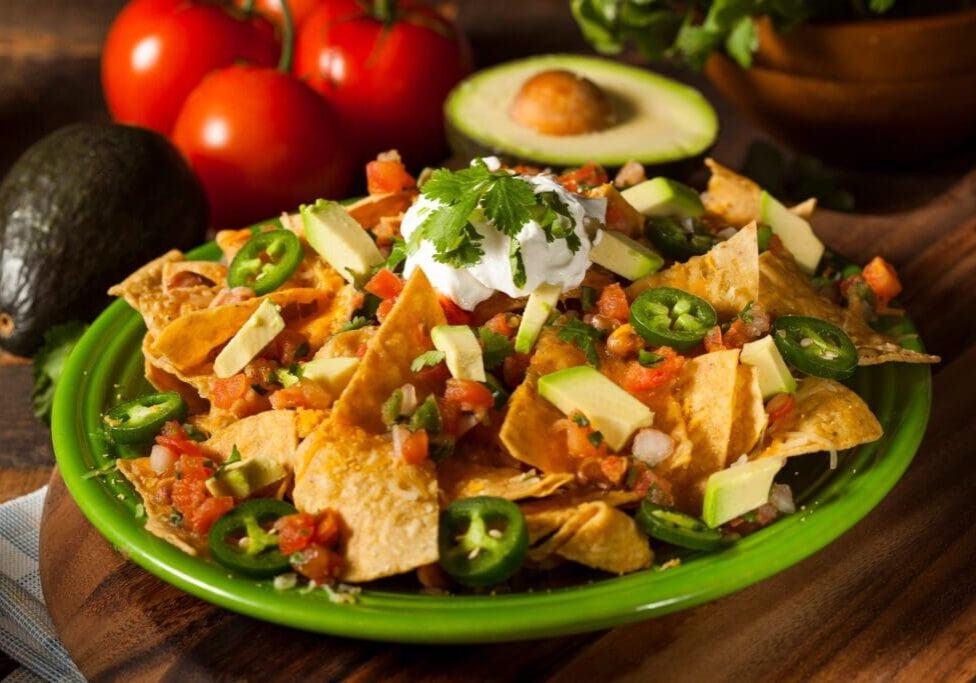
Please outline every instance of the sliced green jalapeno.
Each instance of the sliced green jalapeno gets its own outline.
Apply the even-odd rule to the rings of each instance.
[[[447,574],[460,583],[472,587],[490,586],[510,578],[522,565],[528,546],[528,531],[524,516],[516,504],[500,497],[480,496],[456,501],[441,513],[439,532],[440,564]]]
[[[671,347],[678,351],[688,351],[702,341],[708,331],[716,325],[717,319],[716,312],[708,302],[683,290],[667,287],[647,289],[635,299],[631,306],[630,321],[635,330],[651,345]]]
[[[288,280],[304,259],[304,252],[296,235],[288,230],[280,229],[256,234],[236,254],[230,265],[228,273],[228,286],[233,287],[249,287],[259,296],[272,292]]]
[[[846,379],[852,375],[858,364],[858,355],[857,350],[850,338],[842,329],[826,321],[811,317],[787,315],[778,317],[772,326],[771,331],[775,345],[786,362],[798,370],[807,374],[826,379]]]
[[[648,220],[646,231],[647,236],[656,247],[668,257],[678,261],[684,261],[694,256],[707,253],[716,243],[716,239],[696,220],[693,224],[693,231],[686,230],[680,219],[673,217],[653,217]]]
[[[288,571],[290,567],[289,559],[278,548],[278,537],[267,530],[277,519],[298,512],[291,504],[275,499],[255,499],[241,503],[217,520],[212,526],[208,536],[209,545],[213,558],[222,565],[234,571],[257,578],[266,578]]]
[[[109,439],[118,444],[130,444],[148,442],[159,432],[165,422],[172,420],[182,420],[186,412],[186,404],[177,392],[163,392],[140,397],[120,404],[108,411],[103,417],[103,423]]]
[[[635,516],[635,521],[644,532],[653,538],[680,547],[705,551],[712,551],[721,548],[725,542],[720,531],[708,527],[703,521],[672,509],[664,508],[644,498]]]

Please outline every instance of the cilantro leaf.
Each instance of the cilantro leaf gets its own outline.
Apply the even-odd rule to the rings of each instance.
[[[599,357],[596,344],[603,336],[600,331],[576,319],[571,319],[559,328],[558,338],[562,341],[572,343],[583,351],[589,364],[595,367],[599,367]]]
[[[515,239],[521,230],[523,225],[532,219],[530,209],[536,205],[536,196],[531,185],[522,179],[506,174],[495,178],[490,184],[483,197],[482,204],[486,216],[501,233]]]
[[[86,324],[77,321],[54,326],[45,332],[43,345],[33,359],[33,374],[34,384],[31,398],[34,415],[50,426],[51,411],[55,389],[63,371],[64,365],[71,351],[87,328]]]
[[[511,341],[503,335],[481,326],[477,331],[483,348],[483,361],[485,369],[490,370],[496,368],[501,365],[505,358],[512,354],[514,350]]]
[[[356,316],[338,328],[338,332],[344,332],[359,329],[369,325],[370,323],[369,319],[363,316]]]
[[[647,368],[653,367],[664,360],[665,356],[642,349],[638,353],[638,361],[641,366]]]
[[[374,273],[386,268],[393,272],[398,274],[402,272],[402,266],[407,256],[407,247],[405,241],[400,238],[396,238],[391,246],[389,254],[386,260],[382,263],[376,266],[373,270]]]
[[[445,352],[438,350],[430,350],[419,355],[413,360],[410,367],[411,371],[416,373],[421,371],[427,367],[432,367],[443,361],[445,357]]]
[[[527,281],[527,275],[519,243],[514,239],[510,241],[509,252],[509,259],[513,282],[516,287],[523,287]]]

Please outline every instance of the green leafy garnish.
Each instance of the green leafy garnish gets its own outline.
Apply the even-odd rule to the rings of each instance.
[[[512,354],[514,350],[511,342],[508,338],[485,327],[482,327],[477,330],[483,349],[483,359],[484,367],[488,370],[494,369],[501,365],[506,357]]]
[[[403,390],[399,388],[392,392],[381,408],[381,418],[384,424],[391,425],[397,422],[400,415],[403,399]]]
[[[581,306],[582,312],[590,312],[595,308],[597,297],[597,292],[595,288],[583,285],[580,290]]]
[[[434,395],[429,395],[424,402],[419,405],[414,413],[411,417],[408,428],[412,431],[423,429],[432,435],[441,433],[442,427],[442,422],[440,413]]]
[[[595,367],[599,367],[599,357],[596,344],[603,336],[599,330],[576,319],[571,319],[563,325],[559,327],[558,339],[574,344],[583,351],[589,364]]]
[[[600,431],[594,431],[586,435],[587,440],[595,447],[600,447],[603,442],[604,438]]]
[[[653,367],[664,360],[665,356],[642,349],[638,351],[638,361],[641,366],[646,368]]]
[[[412,372],[418,373],[427,367],[432,367],[443,361],[445,357],[445,352],[438,350],[430,350],[419,355],[413,359],[410,367]]]
[[[587,427],[590,423],[588,419],[581,413],[577,412],[572,414],[571,418],[574,423],[581,427]]]
[[[363,316],[356,316],[341,326],[338,331],[343,332],[359,329],[369,325],[370,323],[369,319]]]
[[[55,389],[63,371],[64,365],[71,351],[87,328],[86,324],[79,322],[71,322],[54,326],[45,332],[43,345],[33,359],[33,374],[34,384],[32,394],[33,413],[46,424],[50,425],[51,410]]]
[[[407,247],[405,241],[400,238],[396,238],[391,246],[389,254],[385,261],[373,268],[373,274],[385,268],[399,275],[402,271],[402,266],[407,256]]]
[[[477,211],[481,211],[497,230],[512,240],[509,255],[514,283],[521,288],[526,282],[525,269],[517,236],[526,223],[534,219],[539,221],[548,240],[565,239],[569,248],[574,252],[580,248],[580,240],[573,230],[575,224],[555,192],[535,193],[531,184],[506,170],[490,171],[483,161],[477,159],[471,167],[457,171],[443,169],[435,170],[422,189],[423,196],[440,204],[430,210],[420,227],[411,235],[407,251],[414,252],[424,240],[430,241],[435,249],[434,260],[459,268],[477,264],[483,255],[482,236],[470,221]]]

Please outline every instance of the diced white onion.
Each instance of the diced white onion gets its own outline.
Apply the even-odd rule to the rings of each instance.
[[[169,448],[163,445],[155,444],[152,448],[150,454],[150,466],[154,472],[161,475],[170,471],[175,464],[177,458],[177,454]]]
[[[642,462],[653,467],[671,456],[674,450],[674,440],[667,434],[655,429],[642,429],[635,436],[632,449],[633,456]]]
[[[794,513],[796,509],[791,488],[785,484],[773,484],[770,494],[769,503],[775,507],[781,513],[786,514],[790,514]]]
[[[402,458],[403,448],[404,444],[411,434],[410,430],[404,425],[399,425],[399,424],[392,427],[392,437],[394,452],[394,456],[398,459]]]
[[[405,384],[400,388],[402,395],[400,410],[400,415],[405,416],[410,416],[415,412],[418,405],[416,389],[414,385],[410,384]]]

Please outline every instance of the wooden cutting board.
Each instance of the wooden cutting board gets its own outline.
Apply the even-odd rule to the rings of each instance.
[[[828,244],[859,261],[879,252],[897,264],[907,287],[904,299],[930,350],[943,355],[944,363],[935,368],[935,405],[928,435],[907,475],[874,512],[829,547],[781,574],[716,602],[651,621],[598,633],[516,644],[442,647],[394,645],[315,635],[267,624],[211,606],[156,579],[114,551],[84,519],[55,471],[44,513],[41,534],[41,572],[44,591],[55,627],[84,674],[94,680],[534,680],[679,680],[922,679],[969,677],[976,671],[976,532],[976,471],[972,459],[976,422],[972,420],[976,380],[976,174],[972,172],[930,204],[909,213],[869,216],[823,212],[816,225]]]

